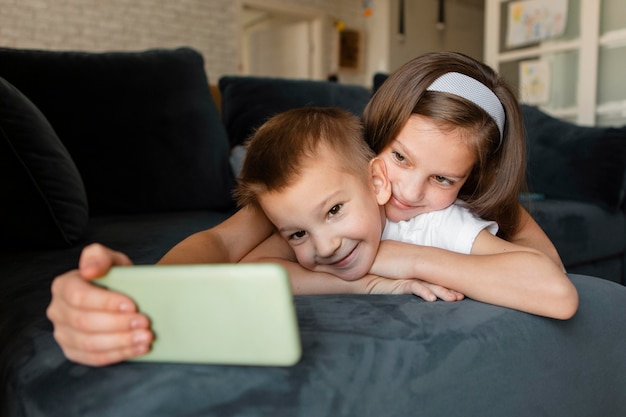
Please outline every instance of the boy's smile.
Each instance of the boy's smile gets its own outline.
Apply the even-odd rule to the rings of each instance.
[[[384,224],[383,209],[378,203],[372,183],[364,168],[364,179],[342,167],[341,157],[322,146],[311,160],[307,162],[292,184],[280,191],[264,192],[259,195],[259,202],[267,216],[293,250],[299,263],[309,270],[333,274],[347,280],[358,279],[368,273],[375,258],[379,245]]]

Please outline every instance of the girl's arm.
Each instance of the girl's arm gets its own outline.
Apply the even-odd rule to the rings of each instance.
[[[428,301],[435,301],[438,297],[446,301],[456,301],[462,299],[463,295],[430,283],[415,279],[391,279],[373,275],[369,275],[354,281],[347,281],[333,275],[324,273],[311,271],[304,268],[298,263],[291,248],[285,240],[278,234],[274,234],[247,255],[241,262],[274,262],[283,265],[289,272],[293,293],[297,295],[312,294],[340,294],[344,293],[361,294],[413,294],[419,296]]]
[[[578,295],[576,289],[562,270],[545,254],[537,250],[507,242],[483,230],[477,237],[470,255],[456,253],[433,247],[419,246],[386,240],[381,243],[375,263],[370,272],[392,278],[405,279],[413,276],[447,288],[453,289],[475,300],[511,308],[539,315],[561,319],[568,319],[574,315],[578,306]]]
[[[522,246],[535,249],[541,252],[550,258],[561,270],[565,271],[563,264],[557,251],[553,244],[545,233],[527,211],[520,204],[521,214],[520,226],[511,240],[512,243]]]

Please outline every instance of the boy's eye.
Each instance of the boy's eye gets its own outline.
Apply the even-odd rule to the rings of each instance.
[[[336,215],[341,211],[342,205],[343,204],[338,204],[336,205],[335,205],[330,209],[328,213],[331,217]]]
[[[300,230],[290,235],[289,238],[291,240],[297,240],[302,239],[305,235],[306,237],[306,231],[302,230]]]

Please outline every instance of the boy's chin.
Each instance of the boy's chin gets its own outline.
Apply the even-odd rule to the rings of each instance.
[[[340,278],[345,281],[355,281],[360,279],[369,273],[369,269],[361,268],[355,268],[348,270],[342,270],[324,271],[330,273]]]

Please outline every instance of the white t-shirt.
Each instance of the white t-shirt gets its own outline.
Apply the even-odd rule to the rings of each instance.
[[[420,245],[436,247],[460,253],[469,254],[477,235],[485,228],[494,235],[498,232],[498,226],[496,222],[484,220],[472,213],[464,206],[462,201],[458,200],[454,204],[445,209],[418,215],[406,221],[396,222],[386,221],[386,225],[382,235],[382,240],[392,240]]]

